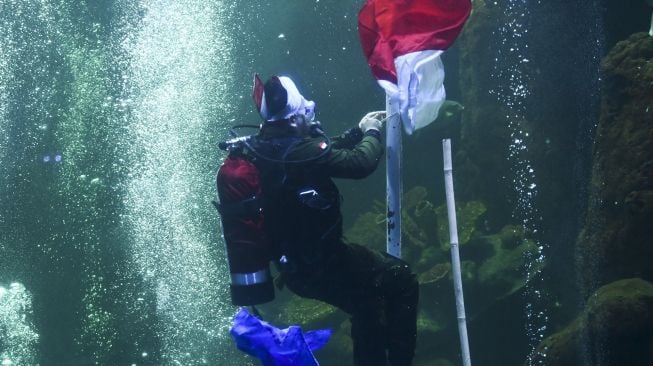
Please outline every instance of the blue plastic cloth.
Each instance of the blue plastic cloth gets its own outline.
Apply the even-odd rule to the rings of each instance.
[[[245,308],[240,308],[234,319],[234,323],[231,329],[231,334],[240,350],[261,360],[263,366],[319,366],[312,352],[324,346],[328,341],[332,333],[330,329],[303,332],[300,326],[291,326],[285,329],[279,329],[253,316]]]

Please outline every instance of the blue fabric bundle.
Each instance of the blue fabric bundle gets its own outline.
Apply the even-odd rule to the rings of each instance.
[[[324,346],[328,341],[332,333],[330,329],[303,332],[300,326],[291,326],[285,329],[279,329],[257,318],[241,307],[234,318],[234,323],[231,329],[231,334],[240,350],[261,360],[263,366],[319,366],[312,352]]]

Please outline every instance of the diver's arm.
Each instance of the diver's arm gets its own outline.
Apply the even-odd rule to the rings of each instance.
[[[364,135],[362,131],[359,127],[355,127],[346,131],[339,136],[331,137],[332,148],[339,149],[351,149],[355,147],[359,143],[360,143]]]
[[[331,177],[340,178],[361,179],[367,177],[376,169],[383,154],[383,146],[381,142],[380,133],[377,131],[367,131],[360,142],[350,149],[343,149],[333,148],[320,164],[326,169],[326,173]]]

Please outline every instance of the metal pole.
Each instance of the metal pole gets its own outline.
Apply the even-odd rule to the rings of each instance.
[[[444,168],[445,184],[451,247],[452,268],[457,314],[462,356],[464,366],[471,366],[471,361],[468,341],[462,284],[457,225],[453,184],[453,175],[451,149],[451,139],[443,139]]]
[[[387,200],[387,253],[401,259],[401,199],[402,191],[401,168],[402,142],[401,121],[396,101],[392,101],[390,97],[386,97],[386,115],[388,119],[386,122],[386,164],[387,174],[386,178]]]

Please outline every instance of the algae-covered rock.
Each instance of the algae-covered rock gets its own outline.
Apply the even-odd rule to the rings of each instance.
[[[442,320],[437,320],[438,316],[423,310],[425,309],[420,309],[417,320],[417,324],[418,334],[424,335],[433,334],[443,330],[444,329],[444,325]]]
[[[382,213],[373,211],[364,213],[357,217],[353,225],[349,228],[345,234],[346,240],[356,243],[370,247],[370,248],[381,249],[385,247],[386,237],[386,232],[385,215]]]
[[[538,352],[547,356],[538,359],[539,364],[546,366],[600,365],[609,366],[638,365],[651,365],[653,358],[651,347],[653,343],[653,284],[638,278],[631,278],[614,282],[602,287],[591,296],[582,314],[567,327],[545,339],[538,348]]]
[[[451,269],[451,263],[438,263],[432,267],[428,270],[419,274],[418,278],[418,282],[422,285],[435,283],[441,280],[449,277]]]
[[[505,225],[497,235],[501,242],[502,248],[506,249],[510,249],[515,248],[523,243],[525,235],[523,227],[514,225]]]
[[[514,225],[506,225],[498,233],[492,234],[475,236],[461,251],[462,263],[462,275],[465,286],[465,292],[469,294],[468,299],[474,303],[474,311],[472,315],[480,313],[500,300],[517,292],[526,285],[527,271],[534,274],[542,270],[547,263],[543,260],[539,260],[538,248],[534,242],[527,239],[522,228]]]
[[[458,203],[456,209],[459,245],[463,246],[471,239],[477,230],[478,224],[477,219],[486,212],[486,207],[482,202],[476,201]],[[437,207],[436,212],[438,219],[438,236],[443,250],[449,250],[450,246],[447,206],[444,205]]]
[[[653,284],[638,278],[617,281],[599,289],[588,302],[586,313],[586,324],[591,334],[604,335],[618,340],[622,337],[653,335]]]
[[[416,271],[421,274],[424,271],[428,271],[436,263],[438,263],[446,259],[446,254],[438,247],[431,246],[421,250],[416,262],[414,260],[414,266]]]
[[[425,187],[417,186],[404,193],[402,203],[403,207],[402,208],[409,211],[413,209],[422,202],[426,200],[428,192]]]
[[[601,115],[597,131],[592,175],[590,187],[590,203],[585,224],[578,239],[576,255],[581,283],[581,289],[585,296],[603,284],[619,279],[637,276],[653,282],[653,268],[651,261],[653,254],[653,129],[653,38],[644,33],[638,33],[617,44],[603,62],[603,94]]]
[[[521,244],[514,248],[506,248],[502,240],[500,235],[492,237],[488,237],[488,241],[493,247],[495,252],[493,256],[487,260],[483,262],[478,270],[478,277],[479,283],[483,288],[490,289],[496,299],[508,295],[509,295],[522,288],[526,282],[526,262],[530,255],[537,253],[537,246],[531,241],[523,240]],[[530,267],[530,271],[536,271],[542,268],[544,263],[534,261]]]
[[[438,234],[439,220],[436,206],[431,202],[427,200],[423,200],[416,205],[413,211],[414,219],[415,224],[421,229],[428,239],[428,245],[432,245],[439,248],[441,244],[440,245]]]
[[[403,242],[402,253],[405,260],[419,260],[421,250],[438,245],[439,241],[436,235],[437,221],[434,205],[427,198],[427,189],[417,185],[404,193],[402,201],[402,238]],[[353,225],[346,231],[345,236],[349,241],[361,244],[379,250],[385,250],[386,234],[385,205],[376,201],[370,211],[358,216]]]
[[[268,310],[264,307],[259,307],[266,311],[261,312],[266,320],[279,325],[294,325],[298,324],[307,329],[314,329],[328,327],[333,327],[333,324],[337,324],[345,319],[346,315],[335,307],[323,302],[297,296],[291,296],[282,304],[274,304],[278,306],[269,306],[273,309]]]

